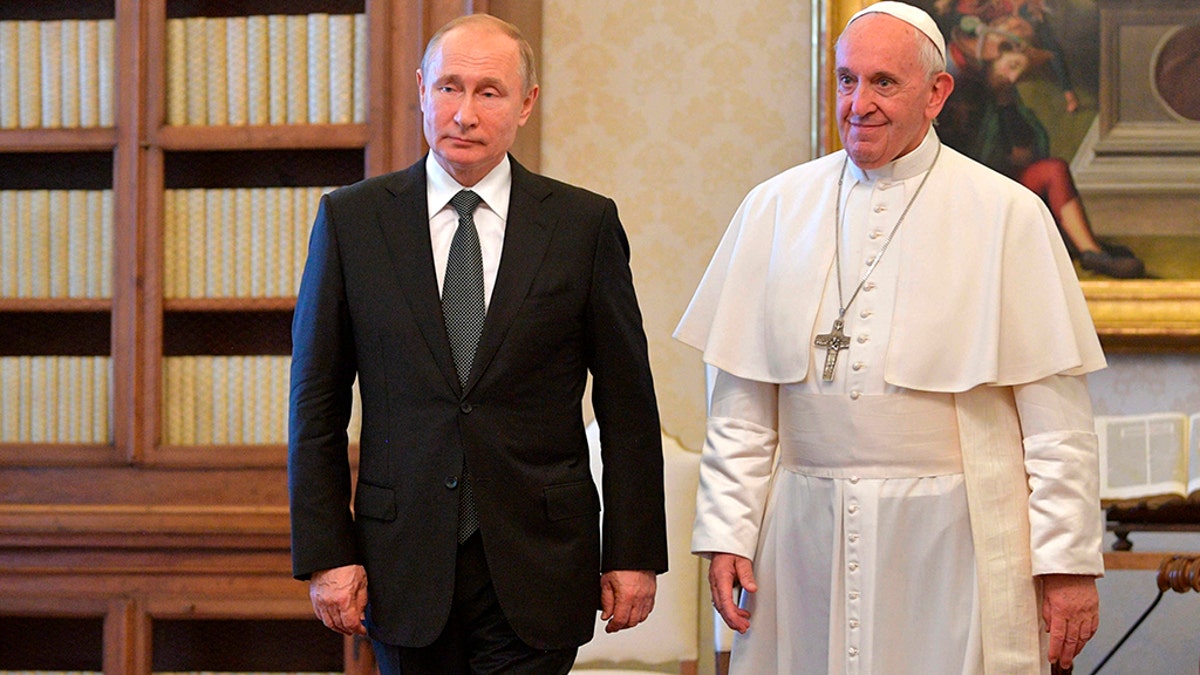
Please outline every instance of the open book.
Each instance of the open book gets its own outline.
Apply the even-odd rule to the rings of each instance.
[[[1095,422],[1099,443],[1100,467],[1100,496],[1104,503],[1138,500],[1153,503],[1187,498],[1192,501],[1200,501],[1200,412],[1189,416],[1182,413],[1154,413],[1145,415],[1097,416]]]

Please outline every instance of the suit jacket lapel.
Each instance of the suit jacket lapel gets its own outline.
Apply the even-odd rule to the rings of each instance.
[[[386,188],[393,198],[384,204],[377,220],[394,266],[394,271],[418,329],[422,334],[434,361],[449,385],[457,392],[460,388],[446,331],[432,256],[432,248],[429,229],[425,171],[425,160],[423,159],[407,169],[396,173]]]
[[[542,207],[542,203],[551,193],[547,185],[510,157],[512,168],[512,186],[500,265],[471,375],[466,387],[467,392],[476,384],[501,345],[542,263],[555,224]]]

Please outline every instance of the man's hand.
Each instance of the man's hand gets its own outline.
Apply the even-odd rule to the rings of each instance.
[[[364,568],[358,564],[319,571],[313,574],[310,583],[310,598],[316,615],[328,628],[345,635],[366,635],[366,629],[363,623],[367,601],[367,576]]]
[[[651,570],[616,570],[604,573],[601,577],[601,620],[607,621],[605,632],[614,633],[620,630],[633,627],[645,620],[653,609],[656,589],[656,574]]]
[[[1043,584],[1043,596],[1042,615],[1050,636],[1048,660],[1064,669],[1069,669],[1089,639],[1095,634],[1099,620],[1099,602],[1094,577],[1082,575],[1052,574],[1041,577]]]
[[[744,633],[750,626],[750,612],[739,607],[735,591],[739,586],[752,593],[758,591],[750,559],[730,553],[715,553],[712,557],[708,577],[714,606],[728,626],[739,633]]]

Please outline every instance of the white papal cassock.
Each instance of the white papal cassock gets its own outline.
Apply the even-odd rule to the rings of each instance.
[[[880,169],[865,172],[848,163],[840,196],[837,185],[846,157],[841,151],[789,170],[752,190],[736,214],[675,334],[719,369],[713,392],[692,547],[698,553],[729,552],[753,558],[760,592],[743,600],[752,613],[750,631],[734,640],[733,669],[743,673],[1036,673],[1046,669],[1035,575],[1051,573],[1102,574],[1102,524],[1097,493],[1096,444],[1084,374],[1105,364],[1070,262],[1049,212],[1032,192],[939,144],[932,129],[918,149]],[[929,169],[927,183],[844,318],[851,346],[839,354],[832,383],[820,378],[827,352],[812,345],[838,315],[834,204],[840,197],[845,219],[839,235],[843,297],[848,300]]]

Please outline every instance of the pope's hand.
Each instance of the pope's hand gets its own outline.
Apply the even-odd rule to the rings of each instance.
[[[751,560],[742,556],[728,553],[715,553],[712,557],[708,576],[714,606],[728,626],[739,633],[744,633],[750,626],[750,612],[738,606],[737,590],[739,586],[752,593],[757,591]]]

